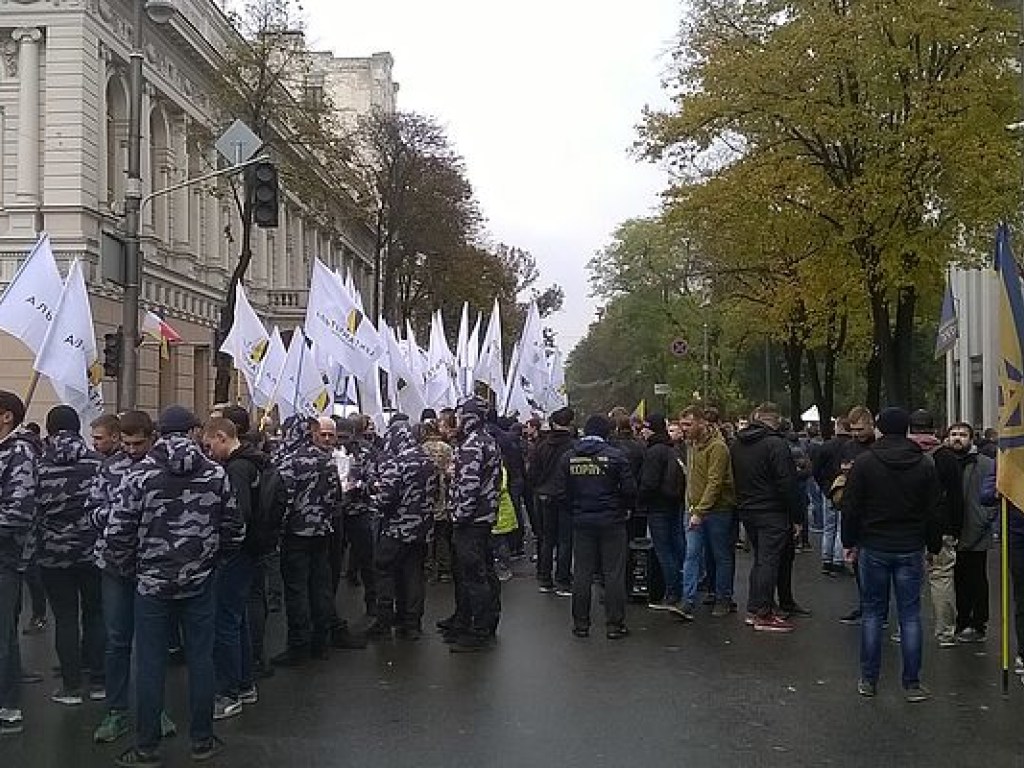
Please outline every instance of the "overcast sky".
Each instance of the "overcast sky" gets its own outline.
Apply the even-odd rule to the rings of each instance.
[[[446,126],[457,149],[464,156],[493,240],[528,249],[539,261],[542,283],[558,282],[566,291],[565,310],[550,321],[565,352],[580,340],[593,316],[595,303],[590,299],[585,265],[623,219],[652,212],[666,182],[663,172],[628,155],[644,105],[663,106],[668,99],[660,87],[680,13],[680,0],[641,0],[631,3],[596,3],[591,0],[518,0],[512,4],[472,0],[381,0],[353,3],[330,0],[304,0],[310,45],[343,56],[361,56],[388,50],[395,59],[394,77],[400,83],[399,108],[434,115]]]

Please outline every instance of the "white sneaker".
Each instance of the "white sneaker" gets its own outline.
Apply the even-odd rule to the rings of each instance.
[[[258,703],[258,691],[256,685],[254,685],[250,688],[239,691],[239,702],[244,705],[254,705]]]
[[[217,696],[215,702],[213,720],[222,720],[237,716],[242,713],[243,706],[240,701],[223,696]]]
[[[1014,668],[1014,672],[1016,675],[1024,677],[1024,659],[1019,655],[1015,657]]]
[[[0,708],[0,735],[11,735],[18,734],[23,732],[23,718],[21,709],[7,708]]]

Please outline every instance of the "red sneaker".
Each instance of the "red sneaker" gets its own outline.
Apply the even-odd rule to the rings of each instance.
[[[773,614],[764,618],[756,618],[753,625],[755,631],[782,633],[793,632],[795,625]]]

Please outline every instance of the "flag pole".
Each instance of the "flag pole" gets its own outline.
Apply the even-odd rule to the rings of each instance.
[[[33,370],[33,373],[27,388],[24,400],[24,404],[27,411],[33,399],[40,379],[40,372]]]
[[[1008,515],[1009,507],[1007,499],[1004,495],[1001,501],[1000,544],[1001,560],[1001,628],[1002,674],[1002,693],[1005,698],[1009,693],[1010,657],[1010,584],[1009,571],[1010,573],[1008,534]]]

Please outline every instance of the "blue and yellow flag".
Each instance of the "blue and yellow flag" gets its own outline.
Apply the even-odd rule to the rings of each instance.
[[[1020,273],[1011,249],[1009,228],[1003,223],[997,231],[995,267],[1000,279],[998,375],[999,393],[999,459],[997,465],[997,488],[1002,495],[1019,509],[1024,509],[1024,348],[1024,297],[1022,293]]]
[[[958,336],[958,320],[956,310],[956,303],[952,290],[951,279],[947,276],[946,285],[937,332],[934,355],[936,359],[940,358],[955,346]]]

